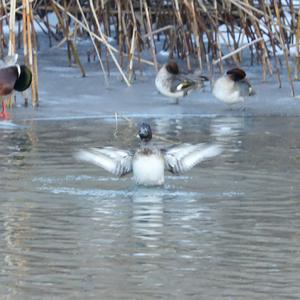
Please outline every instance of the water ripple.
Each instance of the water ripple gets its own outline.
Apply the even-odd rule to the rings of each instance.
[[[2,129],[0,148],[0,294],[2,299],[54,299],[197,299],[241,299],[245,300],[299,299],[300,241],[299,163],[300,119],[242,118],[189,118],[175,117],[154,119],[152,127],[168,140],[176,142],[218,142],[224,147],[224,153],[217,159],[204,163],[182,176],[167,175],[165,187],[158,188],[136,188],[129,177],[115,178],[99,168],[77,163],[71,155],[76,148],[109,145],[126,149],[137,145],[134,127],[129,126],[127,121],[119,124],[117,137],[113,136],[115,123],[102,119],[36,120],[26,124],[27,128]]]

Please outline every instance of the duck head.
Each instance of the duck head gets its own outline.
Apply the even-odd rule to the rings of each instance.
[[[229,78],[235,82],[240,81],[244,79],[245,79],[246,75],[245,71],[239,68],[235,68],[228,70],[226,74],[227,74]]]
[[[32,74],[30,69],[25,65],[20,65],[18,70],[19,74],[18,78],[15,83],[14,88],[14,90],[21,92],[26,90],[30,85],[32,80]]]
[[[152,131],[150,125],[147,123],[142,123],[139,128],[138,135],[140,138],[142,142],[149,142],[152,138]]]
[[[175,61],[171,60],[167,63],[166,67],[167,71],[172,74],[175,75],[179,74],[179,69],[178,65]]]

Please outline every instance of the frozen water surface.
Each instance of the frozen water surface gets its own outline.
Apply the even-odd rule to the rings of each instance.
[[[142,118],[120,119],[117,132],[113,118],[61,119],[41,119],[20,121],[18,126],[1,127],[0,144],[0,294],[3,299],[193,299],[297,299],[300,293],[300,198],[300,123],[298,117],[245,117],[228,115],[213,117],[150,118],[157,144],[184,142],[216,142],[224,146],[224,152],[216,159],[206,162],[180,177],[167,174],[165,186],[160,188],[138,188],[134,186],[129,176],[118,179],[95,166],[79,163],[72,158],[72,153],[80,147],[112,145],[124,149],[137,147],[138,143],[135,126]]]
[[[299,82],[294,81],[296,98],[290,97],[286,70],[282,69],[283,84],[280,90],[274,76],[267,76],[267,82],[261,83],[261,66],[243,66],[255,88],[256,95],[239,107],[230,109],[212,97],[209,85],[202,91],[195,91],[178,105],[172,105],[154,89],[154,68],[137,65],[136,79],[131,89],[121,82],[119,73],[112,68],[108,87],[104,82],[97,62],[86,64],[86,52],[81,51],[88,77],[81,78],[78,68],[67,66],[66,48],[48,49],[47,43],[41,43],[39,55],[39,87],[40,105],[38,109],[23,108],[18,94],[17,105],[11,112],[12,121],[0,123],[0,299],[24,300],[83,299],[187,299],[240,300],[299,299],[300,260],[300,119]],[[225,150],[220,156],[197,167],[182,176],[167,175],[165,187],[148,189],[135,187],[129,176],[118,179],[94,166],[77,162],[72,155],[78,149],[93,146],[113,146],[126,149],[137,147],[136,123],[148,118],[154,130],[155,140],[158,144],[212,142],[221,144]],[[159,64],[168,59],[163,55],[158,55]],[[114,113],[118,113],[118,128],[115,127]]]

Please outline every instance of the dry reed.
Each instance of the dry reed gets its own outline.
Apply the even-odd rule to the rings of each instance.
[[[0,55],[4,55],[7,45],[10,53],[15,51],[15,35],[16,13],[22,6],[24,59],[34,73],[32,92],[32,104],[37,105],[38,99],[37,54],[37,38],[33,25],[33,20],[37,22],[49,39],[49,46],[53,45],[53,38],[57,45],[67,44],[66,58],[70,65],[74,62],[78,67],[83,77],[86,73],[78,52],[77,36],[89,38],[92,46],[88,56],[94,55],[98,60],[107,84],[112,63],[117,69],[128,86],[132,84],[137,66],[144,64],[152,65],[157,72],[159,67],[157,53],[161,49],[168,51],[170,58],[176,57],[185,61],[188,70],[197,65],[204,72],[213,73],[217,66],[221,72],[230,65],[251,64],[260,64],[263,81],[275,72],[279,87],[282,86],[281,70],[284,66],[287,71],[291,94],[295,95],[294,80],[299,79],[300,55],[300,7],[291,1],[215,0],[87,0],[83,1],[75,0],[48,1],[16,0],[9,1],[1,0],[0,7]],[[9,34],[7,43],[3,30],[9,20]],[[54,13],[57,19],[56,24],[50,24],[49,13]],[[291,62],[293,50],[295,48],[295,63]],[[281,65],[282,56],[285,64]]]

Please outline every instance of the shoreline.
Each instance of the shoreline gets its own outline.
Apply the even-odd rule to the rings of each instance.
[[[115,114],[128,117],[177,117],[184,116],[207,117],[229,116],[241,117],[280,116],[284,117],[293,116],[300,116],[300,81],[294,81],[296,97],[292,97],[286,71],[284,65],[281,70],[282,88],[279,88],[275,73],[267,82],[261,82],[261,65],[248,66],[244,64],[240,66],[246,71],[247,76],[254,87],[256,94],[246,99],[243,106],[237,105],[231,109],[225,104],[214,98],[210,90],[210,85],[208,81],[203,90],[197,90],[182,99],[178,105],[170,103],[169,99],[159,94],[154,83],[156,73],[153,67],[144,65],[136,65],[135,79],[131,87],[127,86],[116,69],[112,68],[108,88],[105,82],[104,76],[97,61],[87,62],[86,51],[81,51],[80,55],[86,71],[87,77],[82,77],[77,66],[68,67],[66,60],[66,46],[59,48],[48,48],[45,44],[45,37],[40,38],[41,47],[38,53],[39,101],[39,106],[35,108],[31,107],[31,100],[28,107],[23,107],[23,98],[21,94],[16,94],[16,106],[9,110],[13,122],[27,120],[85,118],[96,118],[115,117]],[[158,55],[158,60],[160,64],[167,62],[167,56]],[[85,50],[90,49],[86,41],[81,41],[85,46]],[[183,61],[179,61],[180,68],[184,71]],[[226,64],[226,70],[230,68],[233,64]],[[221,74],[214,73],[214,79]],[[23,62],[21,56],[18,62]],[[208,75],[203,70],[202,75]]]

